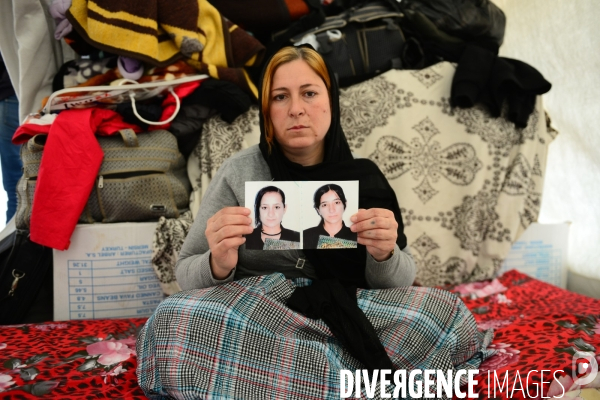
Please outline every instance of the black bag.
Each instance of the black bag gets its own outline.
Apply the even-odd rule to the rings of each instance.
[[[503,41],[505,31],[506,17],[502,10],[489,0],[403,0],[401,5],[404,10],[418,11],[424,15],[436,26],[442,31],[465,41],[483,44],[493,44],[498,49]]]
[[[267,41],[264,55],[261,64],[254,67],[246,67],[254,81],[260,81],[261,73],[266,64],[277,51],[283,47],[288,46],[292,38],[302,33],[321,25],[325,20],[326,15],[320,0],[304,0],[309,9],[309,13],[288,25],[285,29],[273,32],[269,41]]]
[[[53,317],[53,259],[52,249],[32,242],[29,238],[29,230],[16,230],[0,241],[0,325],[51,321]]]
[[[410,68],[404,56],[406,49],[406,42],[405,37],[400,26],[403,15],[398,9],[387,2],[383,1],[354,7],[336,16],[327,17],[324,23],[291,39],[292,43],[311,43],[334,70],[341,87],[348,86],[376,76],[393,68],[397,69]]]

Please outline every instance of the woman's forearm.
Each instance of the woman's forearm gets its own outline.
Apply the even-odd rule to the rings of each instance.
[[[397,244],[395,250],[391,258],[382,262],[377,262],[371,255],[367,253],[367,261],[365,273],[366,280],[370,288],[377,289],[408,286],[413,284],[416,274],[416,265],[407,245],[405,249],[399,250]]]
[[[227,160],[213,178],[202,201],[199,211],[181,249],[176,266],[176,279],[183,290],[213,286],[232,280],[235,270],[223,280],[218,280],[213,276],[210,265],[210,247],[205,233],[208,219],[224,207],[237,206],[238,202],[228,179],[235,175],[231,173],[229,162]]]
[[[215,278],[211,272],[210,263],[210,251],[205,252],[207,253],[193,255],[186,258],[177,264],[176,273],[176,278],[182,290],[196,289],[214,286],[220,284],[232,281],[235,272],[235,268],[230,275],[221,280]]]

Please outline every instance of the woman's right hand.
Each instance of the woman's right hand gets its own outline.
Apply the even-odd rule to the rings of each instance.
[[[249,216],[251,212],[248,208],[242,207],[225,207],[216,213],[207,220],[207,227],[205,233],[211,253],[210,258],[210,262],[213,278],[221,280],[226,278],[236,266],[238,259],[238,249],[247,239],[243,236],[253,232],[251,225],[252,221]]]

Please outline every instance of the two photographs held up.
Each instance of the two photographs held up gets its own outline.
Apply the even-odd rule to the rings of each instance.
[[[256,181],[245,183],[245,206],[251,210],[253,232],[246,236],[246,249],[253,250],[323,249],[357,248],[357,234],[350,230],[351,222],[350,217],[358,211],[358,181],[338,181],[334,182],[318,181]]]

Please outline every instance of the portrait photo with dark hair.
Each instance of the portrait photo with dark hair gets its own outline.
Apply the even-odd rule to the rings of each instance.
[[[358,211],[358,181],[325,182],[321,181],[304,182],[303,189],[303,209],[306,216],[303,220],[303,249],[330,249],[357,248],[357,234],[349,229],[352,224],[350,217]]]
[[[246,236],[246,249],[253,250],[285,250],[301,248],[299,196],[299,187],[293,182],[246,182],[246,207],[251,210],[253,232]]]
[[[251,215],[253,232],[246,236],[245,247],[249,250],[329,249],[357,248],[357,234],[351,231],[350,217],[358,211],[358,181],[340,181],[336,182],[322,181],[261,181],[259,182],[245,182],[245,207],[251,210]]]

